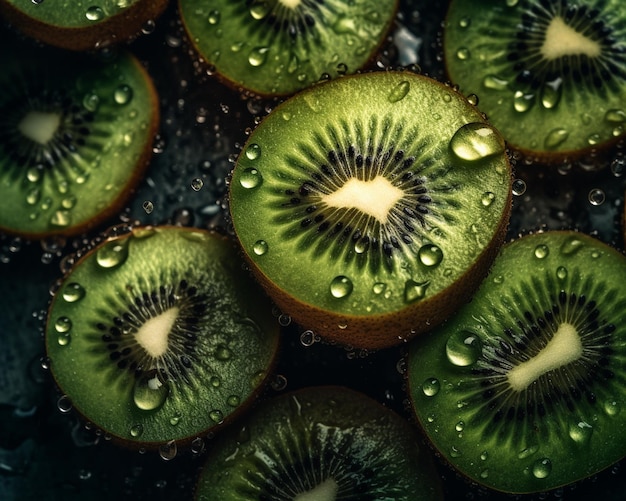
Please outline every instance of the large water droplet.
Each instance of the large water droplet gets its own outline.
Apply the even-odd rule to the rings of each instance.
[[[439,265],[442,261],[444,256],[442,250],[437,246],[432,244],[428,244],[421,247],[418,252],[418,257],[420,261],[424,266],[429,267],[435,267]]]
[[[532,468],[532,473],[535,478],[541,479],[545,478],[549,476],[552,470],[552,463],[550,459],[546,458],[542,458],[534,462]]]
[[[593,432],[593,427],[589,424],[583,421],[575,421],[570,423],[568,431],[571,439],[575,442],[581,445],[587,444]]]
[[[544,146],[548,149],[554,149],[558,147],[566,141],[569,136],[569,132],[564,128],[556,128],[549,132],[544,141]]]
[[[71,282],[65,286],[62,293],[62,297],[66,302],[71,303],[81,300],[85,296],[86,292],[84,288],[79,284],[75,282]]]
[[[470,162],[480,161],[503,153],[505,150],[505,144],[501,135],[492,126],[482,123],[468,123],[460,128],[454,135],[451,140],[450,145],[453,152],[459,159]]]
[[[330,288],[331,295],[336,298],[343,298],[351,294],[353,290],[353,284],[351,280],[347,277],[343,276],[337,276],[331,281]]]
[[[139,376],[136,380],[133,389],[133,402],[137,408],[146,411],[153,411],[159,409],[165,402],[169,393],[169,388],[167,384],[161,380],[157,371],[153,370]]]
[[[619,109],[609,109],[605,114],[605,120],[612,124],[618,124],[626,122],[626,111]]]
[[[393,103],[401,101],[408,93],[410,89],[410,83],[407,81],[402,81],[394,87],[388,96],[389,102]]]
[[[425,395],[431,397],[436,395],[440,390],[441,385],[439,380],[435,378],[427,378],[422,384],[422,390]]]
[[[255,188],[261,185],[263,179],[261,173],[257,169],[253,168],[246,168],[242,173],[239,181],[242,187],[249,189]]]
[[[114,268],[119,266],[127,260],[129,248],[129,240],[125,238],[123,239],[117,239],[106,243],[100,247],[96,253],[96,260],[99,266],[103,268]]]
[[[422,299],[426,296],[426,291],[431,281],[417,282],[411,279],[410,279],[405,282],[404,293],[404,299],[406,303],[411,303]]]
[[[478,360],[482,353],[482,343],[479,337],[470,332],[461,330],[451,335],[446,343],[446,354],[449,361],[455,366],[464,367],[474,364]]]

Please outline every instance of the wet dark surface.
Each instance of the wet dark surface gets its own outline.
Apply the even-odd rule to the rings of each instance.
[[[0,374],[0,499],[189,499],[203,455],[183,452],[169,462],[156,455],[131,452],[109,444],[106,437],[84,427],[72,412],[64,413],[58,409],[58,394],[45,367],[42,333],[51,286],[70,262],[74,251],[97,238],[102,228],[81,238],[26,242],[7,236],[0,237]],[[152,32],[144,35],[131,45],[155,80],[161,98],[162,122],[149,174],[122,214],[109,224],[123,225],[135,220],[147,225],[168,222],[201,227],[229,227],[224,217],[225,180],[249,128],[276,103],[271,100],[257,100],[220,84],[196,58],[188,47],[173,5]],[[560,168],[515,162],[515,175],[518,180],[509,237],[540,229],[576,228],[623,249],[622,216],[623,204],[622,152],[616,149],[605,159]],[[409,418],[403,384],[403,347],[370,354],[315,342],[309,346],[307,333],[297,325],[285,326],[285,342],[270,394],[317,384],[343,384],[362,391]],[[393,43],[379,57],[380,65],[419,64],[427,75],[444,78],[437,36],[443,18],[444,2],[403,1]],[[512,499],[585,499],[595,495],[602,499],[624,499],[623,462],[587,480],[549,493]],[[449,499],[486,500],[512,498],[469,485],[443,464],[438,466]]]

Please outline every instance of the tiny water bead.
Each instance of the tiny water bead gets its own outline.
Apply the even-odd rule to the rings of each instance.
[[[66,302],[71,303],[76,302],[80,300],[85,296],[86,292],[84,288],[79,284],[75,282],[71,282],[64,288],[62,293],[62,297]]]
[[[464,367],[472,365],[479,359],[482,354],[482,344],[479,337],[470,332],[461,330],[455,333],[450,336],[446,344],[446,355],[449,361],[455,366]]]
[[[102,20],[105,16],[105,12],[104,11],[101,7],[97,6],[90,6],[86,11],[85,15],[88,20],[93,21],[98,21]]]
[[[549,248],[547,245],[541,244],[537,246],[536,247],[534,251],[534,256],[538,259],[542,259],[546,258],[549,254]]]
[[[560,281],[564,281],[567,277],[568,276],[568,272],[567,268],[563,266],[559,266],[556,271],[556,275],[557,277]]]
[[[431,397],[437,395],[441,388],[441,384],[439,380],[435,378],[427,378],[422,384],[422,390],[425,396]]]
[[[330,288],[330,292],[333,297],[340,299],[346,297],[352,293],[354,287],[352,281],[348,277],[344,276],[337,276],[331,281]]]
[[[155,411],[162,407],[168,396],[169,392],[169,388],[159,377],[157,371],[151,371],[146,374],[140,375],[136,380],[133,389],[133,402],[138,409],[145,411]]]
[[[126,84],[121,84],[123,85],[118,86],[114,92],[114,99],[117,104],[121,105],[125,105],[131,102],[133,95],[133,88]]]
[[[261,173],[257,169],[253,168],[246,168],[241,174],[239,181],[242,187],[249,189],[255,188],[261,185],[263,179]]]
[[[154,208],[154,206],[152,202],[150,201],[144,201],[142,205],[142,207],[146,214],[150,214],[153,212]]]
[[[144,428],[142,424],[137,424],[133,426],[132,426],[130,430],[130,434],[133,438],[137,438],[141,436],[143,433]]]
[[[461,160],[469,162],[478,162],[492,157],[504,153],[505,149],[505,144],[501,135],[492,126],[482,123],[468,123],[458,129],[451,139],[450,146],[455,156]]]
[[[549,132],[544,141],[544,146],[548,149],[555,149],[564,143],[568,139],[569,135],[569,131],[564,128],[556,128]]]
[[[406,81],[402,81],[394,87],[388,96],[389,102],[394,103],[401,101],[408,94],[410,90],[410,82]]]
[[[435,267],[439,265],[442,261],[444,256],[443,251],[437,246],[432,244],[428,244],[421,247],[418,252],[418,257],[420,261],[424,266],[429,267]]]
[[[606,198],[605,192],[602,189],[596,188],[589,190],[588,196],[588,200],[590,204],[594,206],[598,206],[603,204]]]
[[[261,256],[266,254],[270,248],[265,240],[258,240],[254,243],[253,247],[253,251],[257,256]]]
[[[620,413],[621,409],[620,403],[617,400],[613,399],[609,399],[605,401],[604,406],[604,410],[607,415],[613,417],[617,416]]]
[[[481,202],[484,207],[490,207],[493,203],[494,202],[496,197],[494,193],[492,192],[485,192],[481,198]]]
[[[547,478],[550,474],[552,470],[552,463],[550,459],[546,458],[541,458],[534,462],[532,466],[532,473],[535,478],[540,479]]]

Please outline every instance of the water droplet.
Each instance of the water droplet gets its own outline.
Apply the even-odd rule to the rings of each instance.
[[[255,188],[261,185],[263,179],[261,173],[257,169],[253,168],[246,168],[242,173],[239,181],[242,187],[249,189]]]
[[[488,458],[488,453],[487,451],[483,451],[480,455],[480,459],[483,461],[487,460]]]
[[[567,256],[572,255],[578,252],[584,245],[584,244],[581,240],[574,236],[565,240],[561,246],[560,251],[563,254]]]
[[[263,19],[271,10],[269,6],[266,2],[262,1],[262,2],[255,3],[250,6],[250,13],[253,18],[257,20]]]
[[[546,458],[542,458],[534,462],[532,468],[532,473],[534,477],[538,479],[542,479],[548,477],[552,470],[552,463],[550,459]]]
[[[133,389],[133,402],[137,408],[146,411],[153,411],[159,409],[165,402],[169,393],[169,387],[161,380],[157,371],[153,370],[140,375],[136,380]]]
[[[191,181],[191,185],[190,183],[192,189],[197,192],[201,190],[204,185],[204,181],[200,178],[195,178]]]
[[[266,241],[264,240],[258,240],[254,243],[253,247],[253,251],[255,255],[261,256],[267,253],[269,247]]]
[[[300,341],[303,346],[307,347],[311,346],[316,342],[316,338],[314,332],[310,330],[305,330],[307,331],[302,332],[300,336]]]
[[[493,90],[506,90],[508,85],[508,81],[496,75],[490,74],[483,79],[483,87]]]
[[[558,147],[566,141],[569,136],[569,132],[564,128],[556,128],[549,132],[544,141],[544,146],[548,149],[554,149]]]
[[[137,438],[141,436],[143,432],[143,425],[141,424],[136,424],[130,428],[130,434],[133,438]]]
[[[98,6],[92,6],[87,9],[87,10],[85,14],[86,18],[91,21],[98,21],[102,20],[105,16],[105,14],[102,8]]]
[[[471,19],[467,17],[464,17],[460,19],[459,24],[460,27],[466,29],[464,28],[468,28],[471,24]]]
[[[410,279],[405,282],[404,293],[404,299],[406,303],[411,303],[422,299],[426,296],[426,291],[431,281],[417,282],[411,279]]]
[[[522,92],[523,91],[515,91],[513,99],[513,103],[514,109],[518,112],[523,113],[527,111],[534,105],[535,99],[535,95]]]
[[[227,397],[227,404],[232,407],[237,407],[240,403],[241,400],[239,396],[237,395],[231,395]]]
[[[223,344],[220,344],[215,350],[214,354],[216,359],[222,361],[226,361],[231,359],[233,354],[231,349],[227,346]]]
[[[154,208],[154,206],[152,202],[150,201],[144,201],[142,205],[143,210],[147,213],[145,214],[150,214],[153,212]]]
[[[562,92],[562,78],[557,78],[551,81],[544,84],[541,90],[541,102],[544,108],[549,109],[553,108],[557,105],[560,100]]]
[[[547,257],[549,254],[549,248],[547,245],[541,244],[537,245],[534,251],[534,256],[539,259],[543,259]]]
[[[117,104],[122,105],[126,105],[132,100],[133,96],[133,91],[131,87],[126,84],[122,84],[115,89],[114,94],[114,99]]]
[[[65,333],[69,331],[72,327],[72,323],[70,319],[65,316],[63,316],[58,318],[54,325],[55,330],[59,333]]]
[[[68,346],[71,340],[71,335],[69,332],[65,332],[60,334],[57,338],[57,341],[60,346]]]
[[[623,176],[625,168],[626,162],[622,159],[616,159],[611,162],[610,168],[612,173],[615,177],[619,177]]]
[[[65,286],[62,293],[62,297],[66,302],[71,303],[78,301],[84,297],[86,293],[85,289],[79,284],[75,282],[71,282]]]
[[[245,153],[246,157],[250,160],[255,160],[259,158],[261,154],[261,148],[258,144],[254,143],[249,145],[246,149]]]
[[[470,59],[471,55],[470,51],[467,47],[462,47],[457,50],[456,54],[457,58],[464,61]]]
[[[462,432],[464,430],[465,424],[463,421],[459,421],[455,426],[455,430],[458,432]]]
[[[210,25],[215,25],[219,24],[221,17],[221,13],[217,10],[212,10],[209,14],[207,19]]]
[[[438,379],[434,378],[427,378],[422,384],[422,390],[425,395],[429,397],[435,396],[439,392],[441,385]]]
[[[102,245],[96,252],[96,260],[99,266],[103,268],[114,268],[119,266],[127,260],[128,256],[128,238],[116,239]]]
[[[618,124],[626,122],[626,111],[619,109],[611,109],[606,112],[604,117],[606,121],[612,124]]]
[[[482,195],[481,202],[484,207],[487,207],[491,206],[495,199],[495,194],[492,192],[486,192]]]
[[[213,422],[218,423],[218,424],[223,422],[224,418],[223,412],[222,411],[218,409],[214,409],[209,412],[209,416]]]
[[[200,437],[196,437],[191,443],[191,452],[194,454],[199,454],[203,451],[205,447],[205,443],[203,439]]]
[[[159,455],[164,461],[169,461],[175,458],[177,454],[177,446],[176,441],[172,440],[164,444],[159,447]]]
[[[401,101],[408,93],[410,89],[410,83],[407,81],[402,81],[394,87],[388,96],[389,102],[394,103]]]
[[[601,138],[600,134],[595,133],[588,136],[587,141],[588,144],[594,146],[592,145],[596,145],[601,142],[602,138]]]
[[[591,205],[596,206],[602,205],[605,200],[605,192],[601,189],[595,188],[590,190],[588,195],[588,199]]]
[[[462,452],[455,446],[452,446],[450,450],[450,456],[454,458],[457,458],[462,456]]]
[[[171,426],[176,426],[180,423],[181,419],[181,416],[179,415],[175,415],[171,417],[169,421]]]
[[[269,50],[268,47],[257,47],[252,49],[248,56],[248,61],[251,66],[256,67],[263,65],[266,61]]]
[[[68,396],[64,395],[57,400],[57,409],[63,413],[67,413],[70,412],[73,406],[72,402],[71,401]]]
[[[568,274],[567,268],[566,268],[563,266],[559,266],[557,269],[556,273],[557,277],[560,281],[564,281],[567,278]]]
[[[479,337],[469,331],[460,330],[450,336],[446,344],[446,354],[449,361],[455,366],[464,367],[474,364],[482,354],[482,343]]]
[[[286,314],[280,314],[278,318],[278,322],[280,326],[286,327],[290,325],[292,320],[290,315]]]
[[[581,445],[587,444],[593,432],[593,427],[589,424],[583,421],[575,421],[570,423],[569,428],[569,435],[572,440],[577,443]]]
[[[459,159],[470,162],[480,161],[503,153],[505,150],[505,144],[501,135],[491,126],[483,123],[468,123],[460,128],[454,135],[451,140],[450,145],[453,152]]]
[[[483,480],[484,479],[488,478],[489,472],[489,470],[487,469],[484,470],[480,472],[480,476]]]
[[[336,298],[343,298],[351,294],[353,290],[353,284],[351,280],[347,277],[343,276],[337,276],[331,281],[330,288],[331,295]]]
[[[467,99],[470,104],[474,106],[477,106],[479,103],[479,99],[477,95],[475,94],[469,94],[468,96],[467,94]]]
[[[608,399],[604,404],[604,410],[606,414],[612,417],[616,416],[620,413],[621,408],[620,404],[614,399]]]
[[[372,289],[375,294],[378,295],[384,292],[386,288],[386,284],[381,282],[378,282],[374,284]]]
[[[68,210],[56,210],[52,215],[50,219],[51,225],[58,227],[64,227],[68,226],[71,222],[71,216]]]
[[[518,459],[522,460],[527,458],[531,456],[536,453],[539,449],[539,446],[535,445],[524,448],[518,454]]]
[[[521,179],[515,179],[512,184],[512,191],[513,195],[518,196],[522,196],[525,192],[527,187],[525,182]]]
[[[419,249],[418,253],[418,257],[420,261],[424,266],[429,267],[435,267],[439,265],[442,261],[444,256],[442,250],[438,246],[431,244],[426,244]]]

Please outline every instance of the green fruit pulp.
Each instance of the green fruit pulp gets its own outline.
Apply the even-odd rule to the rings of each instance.
[[[565,159],[616,141],[626,133],[626,59],[623,54],[626,37],[626,4],[620,0],[573,2],[551,2],[549,10],[538,0],[507,2],[496,0],[467,1],[453,0],[450,4],[444,31],[444,52],[449,79],[466,94],[475,93],[479,98],[479,107],[500,131],[511,146],[528,153]],[[586,67],[580,73],[597,73],[597,79],[603,82],[596,85],[591,78],[581,78],[573,69],[580,61]],[[597,22],[609,28],[612,42],[605,41],[594,31]],[[547,19],[559,18],[547,37]],[[570,3],[576,14],[570,20],[566,8]],[[550,57],[550,62],[542,61],[541,50]],[[550,46],[544,41],[550,38]]]
[[[431,458],[420,446],[413,431],[404,420],[365,395],[340,387],[309,387],[265,402],[246,417],[240,426],[214,444],[200,477],[195,498],[200,501],[237,501],[264,499],[365,499],[415,501],[441,499],[441,486]]]
[[[573,232],[547,232],[524,237],[504,247],[491,272],[471,301],[444,325],[414,342],[410,349],[408,371],[410,398],[419,422],[439,453],[453,466],[476,482],[501,491],[524,493],[548,490],[590,476],[624,457],[626,428],[626,298],[623,291],[626,280],[626,258],[615,250],[586,235]],[[576,386],[573,373],[588,379],[583,386]],[[523,346],[522,341],[542,348],[533,352]],[[498,400],[493,396],[506,391],[507,401]]]
[[[158,104],[153,84],[137,60],[129,54],[123,53],[109,58],[87,57],[55,51],[37,53],[7,50],[3,57],[5,67],[0,78],[0,87],[3,91],[0,103],[0,228],[27,236],[38,236],[56,233],[76,233],[120,205],[121,201],[130,195],[130,189],[137,183],[149,157],[151,144],[158,122]]]
[[[35,1],[9,0],[3,0],[33,19],[49,25],[66,28],[87,28],[121,13],[127,8],[136,3],[139,0],[99,0],[95,2],[79,0],[64,1],[48,0]]]
[[[402,71],[349,76],[314,87],[279,105],[251,135],[236,164],[230,185],[230,207],[235,231],[248,257],[272,283],[305,305],[348,316],[372,316],[396,312],[442,293],[462,278],[468,268],[491,243],[510,201],[510,170],[501,139],[473,106],[451,89],[429,78]],[[353,233],[346,238],[313,224],[304,229],[302,221],[316,215],[307,213],[302,204],[290,205],[290,198],[299,196],[301,186],[314,181],[324,165],[330,165],[327,151],[352,145],[363,149],[363,157],[367,156],[366,148],[382,148],[370,169],[364,168],[351,176],[363,183],[359,187],[371,197],[371,206],[389,203],[385,178],[402,192],[423,185],[432,202],[422,224],[413,220],[414,232],[406,230],[402,213],[398,215],[396,226],[389,222],[368,227],[352,224]],[[403,159],[414,158],[409,175],[401,171],[402,161],[383,160],[386,151],[403,151]],[[347,168],[336,167],[333,172],[338,181],[327,190],[336,194],[347,182]],[[388,258],[380,251],[382,239],[395,236],[401,241]],[[322,210],[327,204],[315,193],[310,203]],[[352,209],[337,208],[347,227]],[[368,237],[370,248],[363,251],[360,247]],[[403,243],[401,235],[410,236],[411,243]],[[413,197],[406,205],[421,203]],[[371,244],[376,238],[379,242],[376,250]],[[381,185],[366,184],[375,180]]]
[[[205,60],[228,81],[263,95],[281,95],[290,94],[319,80],[324,73],[335,77],[338,73],[354,72],[366,63],[381,43],[394,17],[397,5],[395,0],[368,0],[356,3],[333,0],[321,2],[314,0],[289,1],[277,0],[248,2],[227,0],[200,4],[192,0],[179,0],[181,16],[191,40]],[[279,28],[282,19],[293,20]],[[311,27],[307,23],[312,19],[316,20]],[[290,28],[297,31],[292,35],[288,32]],[[276,19],[272,24],[269,19]]]
[[[228,420],[257,393],[273,363],[278,341],[278,324],[270,313],[271,307],[268,300],[241,268],[232,244],[222,237],[199,230],[164,227],[135,229],[133,233],[106,242],[78,262],[62,283],[51,304],[46,333],[46,346],[52,373],[60,389],[84,418],[116,439],[135,446],[151,447],[171,441],[189,440]],[[158,369],[161,388],[155,379],[151,388],[137,386],[142,378],[130,366],[118,368],[124,339],[139,339],[141,330],[133,327],[125,315],[137,315],[128,305],[144,304],[133,309],[154,308],[165,301],[163,293],[150,303],[145,299],[164,286],[170,300],[179,308],[175,316],[153,315],[149,333],[144,328],[142,347],[134,350],[136,359],[144,348],[166,336],[168,352],[144,362],[142,375]],[[185,298],[173,288],[182,281],[187,281],[186,290],[195,289],[194,297],[203,299],[191,309],[184,310]],[[178,342],[174,339],[174,324],[187,324],[188,341]],[[163,332],[166,319],[169,323],[169,333]]]

